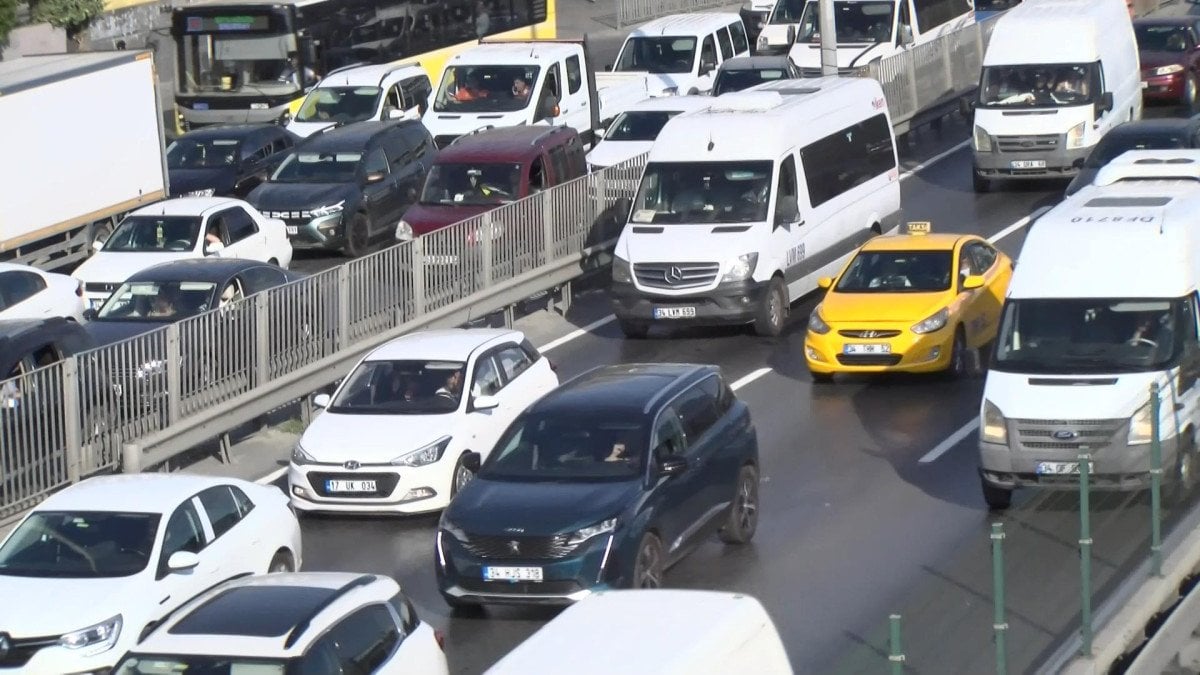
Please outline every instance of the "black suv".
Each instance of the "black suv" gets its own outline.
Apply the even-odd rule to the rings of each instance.
[[[421,122],[410,120],[360,122],[333,129],[311,137],[288,154],[268,182],[252,191],[246,200],[269,217],[284,220],[294,248],[342,250],[352,258],[367,253],[372,242],[382,235],[391,236],[403,213],[416,201],[436,151],[432,138]]]
[[[287,151],[295,146],[296,140],[293,134],[277,124],[249,124],[207,127],[186,133],[174,140],[167,149],[167,158],[171,196],[207,197],[216,195],[242,198],[263,182],[274,170]]]

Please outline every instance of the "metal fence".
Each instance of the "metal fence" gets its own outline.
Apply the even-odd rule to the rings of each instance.
[[[82,354],[0,383],[0,520],[21,512],[54,490],[95,472],[151,466],[337,380],[366,351],[391,338],[421,327],[455,326],[567,282],[604,265],[623,224],[629,198],[645,163],[645,155],[304,279],[136,337]]]
[[[718,8],[731,4],[728,0],[615,0],[616,16],[616,25],[618,29],[637,23],[668,15],[686,13]]]

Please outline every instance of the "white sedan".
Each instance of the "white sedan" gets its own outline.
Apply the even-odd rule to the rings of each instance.
[[[182,474],[132,474],[91,478],[56,493],[31,510],[0,546],[0,622],[7,647],[0,669],[32,674],[107,671],[135,644],[144,630],[196,595],[225,580],[242,574],[293,571],[301,565],[301,533],[296,519],[279,489],[236,479]]]
[[[288,472],[290,500],[297,511],[359,513],[420,513],[440,510],[474,476],[470,468],[472,452],[484,459],[513,420],[535,401],[559,385],[553,366],[519,331],[502,329],[450,329],[418,332],[402,336],[372,351],[357,364],[332,396],[316,396],[314,404],[325,409],[305,431],[294,449]]]
[[[274,264],[286,269],[292,260],[293,250],[283,221],[267,218],[246,202],[234,198],[190,197],[168,200],[138,209],[127,216],[106,240],[95,242],[96,252],[71,275],[84,283],[84,294],[91,308],[98,308],[114,290],[134,274],[162,262],[209,256],[255,260]]]
[[[50,317],[63,317],[73,319],[78,322],[82,321],[84,307],[82,284],[68,275],[46,272],[30,266],[10,263],[0,263],[0,319],[40,319]]]

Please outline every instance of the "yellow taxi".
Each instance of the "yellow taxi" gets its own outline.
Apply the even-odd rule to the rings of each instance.
[[[1013,261],[983,238],[966,234],[933,233],[929,222],[908,223],[904,234],[876,236],[859,249],[836,278],[820,278],[819,286],[828,292],[810,316],[805,341],[805,359],[815,381],[829,382],[835,373],[925,372],[949,371],[953,375],[964,375],[974,364],[971,352],[990,344],[997,333],[1001,307],[1012,276]]]

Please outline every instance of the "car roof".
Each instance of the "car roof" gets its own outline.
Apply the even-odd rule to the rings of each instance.
[[[257,124],[241,124],[219,125],[203,127],[185,133],[177,138],[196,140],[223,139],[235,138],[241,140],[257,135],[266,133],[273,130],[283,131],[282,127],[272,123],[261,123]]]
[[[60,317],[51,317],[39,319],[0,319],[0,352],[6,352],[14,345],[38,332],[67,320]]]
[[[647,98],[627,108],[625,112],[644,111],[676,111],[687,112],[704,109],[710,107],[714,101],[714,97],[706,95],[683,95],[681,96],[663,96]]]
[[[165,200],[137,209],[128,215],[171,216],[182,216],[201,217],[216,209],[238,205],[247,206],[241,200],[225,197],[179,197]]]
[[[708,33],[740,20],[740,15],[736,13],[698,12],[699,13],[677,14],[655,19],[635,29],[630,33],[630,37],[663,36],[671,36],[684,37],[695,34]]]
[[[298,146],[297,151],[321,151],[362,150],[380,134],[393,129],[414,125],[421,125],[421,122],[413,120],[369,120],[345,125],[309,137],[302,145]]]
[[[128,281],[223,281],[247,269],[259,267],[274,267],[267,263],[247,259],[209,258],[185,259],[160,263],[145,269],[129,277]]]
[[[791,58],[786,55],[763,55],[734,57],[723,62],[720,67],[721,70],[748,70],[771,69],[787,69]]]
[[[442,164],[459,162],[498,161],[524,162],[533,158],[551,141],[564,142],[576,133],[571,127],[527,125],[493,128],[462,136],[438,152],[434,163]]]
[[[1200,18],[1193,15],[1181,15],[1177,16],[1165,16],[1143,17],[1135,19],[1133,23],[1135,26],[1144,25],[1174,25],[1184,27],[1194,24]]]
[[[0,262],[0,272],[13,271],[33,272],[43,276],[50,274],[54,274],[29,265],[26,265],[18,263]]]
[[[632,363],[596,367],[563,384],[530,406],[529,411],[538,414],[570,415],[585,411],[631,414],[641,416],[648,414],[657,402],[669,400],[675,392],[702,376],[717,371],[716,366],[681,363]]]
[[[1167,134],[1187,131],[1200,127],[1200,119],[1192,118],[1155,118],[1130,121],[1117,125],[1109,131],[1107,135],[1149,135],[1158,133]]]
[[[934,232],[926,235],[914,235],[902,233],[897,234],[876,236],[863,245],[861,251],[952,251],[958,243],[970,239],[980,239],[976,236],[956,233],[938,233]]]
[[[419,75],[425,71],[417,64],[413,63],[397,64],[373,64],[349,66],[335,70],[326,75],[319,86],[323,87],[362,86],[378,86],[385,78],[394,73],[410,76]]]
[[[420,331],[401,336],[377,348],[366,357],[366,361],[399,360],[460,361],[482,346],[491,342],[510,341],[520,343],[526,338],[521,331],[505,329],[479,328],[456,328]]]
[[[35,511],[78,511],[145,512],[169,513],[181,503],[202,490],[219,485],[242,483],[238,479],[179,473],[142,473],[92,477],[70,486],[52,495],[35,507]]]

